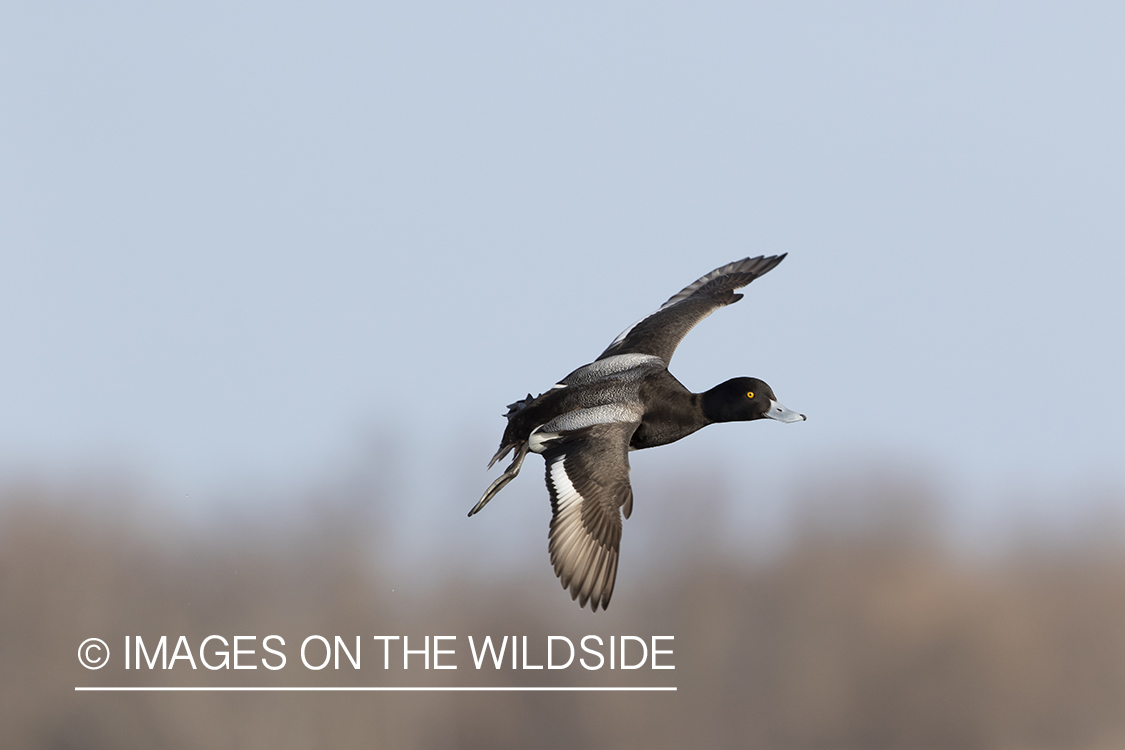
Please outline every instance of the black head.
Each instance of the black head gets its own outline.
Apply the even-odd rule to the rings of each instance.
[[[770,418],[783,422],[801,421],[806,419],[805,415],[789,410],[778,402],[770,386],[757,378],[741,377],[729,380],[707,391],[702,394],[702,405],[705,416],[713,422],[745,421],[766,418]]]

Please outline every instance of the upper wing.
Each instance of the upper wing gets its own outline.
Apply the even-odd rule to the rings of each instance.
[[[737,302],[744,295],[733,293],[772,269],[787,256],[783,254],[778,256],[761,256],[740,260],[714,270],[686,287],[663,304],[659,309],[622,332],[597,359],[628,353],[640,353],[658,356],[668,363],[681,339],[698,323],[716,309]]]
[[[549,535],[549,548],[552,564],[562,584],[583,607],[589,600],[593,611],[607,607],[614,588],[622,523],[622,508],[627,519],[632,509],[632,492],[629,480],[628,445],[638,422],[601,423],[562,433],[549,441],[543,454],[553,514]]]

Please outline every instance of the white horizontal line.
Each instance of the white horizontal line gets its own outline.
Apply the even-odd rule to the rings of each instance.
[[[316,691],[339,692],[577,692],[678,691],[676,686],[656,687],[591,687],[557,686],[541,687],[537,686],[521,687],[516,686],[488,687],[484,686],[468,687],[443,686],[435,687],[383,686],[269,686],[258,687],[244,686],[225,687],[221,686],[209,687],[176,686],[166,687],[145,687],[133,686],[127,687],[93,686],[91,687],[74,687],[75,692],[312,692]]]

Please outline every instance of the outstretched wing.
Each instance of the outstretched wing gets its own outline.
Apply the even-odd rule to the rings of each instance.
[[[698,323],[718,308],[734,303],[744,296],[734,292],[771,270],[787,256],[783,254],[776,256],[759,256],[734,262],[714,270],[686,287],[663,304],[659,309],[622,332],[598,358],[603,359],[610,356],[628,353],[640,353],[658,356],[667,364],[681,340]]]
[[[563,586],[582,607],[589,601],[593,611],[607,607],[614,588],[622,523],[622,509],[627,519],[632,510],[632,492],[629,480],[628,445],[638,422],[602,423],[562,433],[548,440],[545,452],[546,477],[553,513],[549,535],[550,559]]]

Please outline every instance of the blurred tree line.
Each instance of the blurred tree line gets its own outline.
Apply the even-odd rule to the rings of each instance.
[[[706,525],[670,518],[624,566],[610,610],[595,615],[576,607],[553,579],[543,551],[531,561],[478,567],[464,546],[419,550],[440,573],[415,586],[396,587],[378,551],[390,543],[373,513],[357,524],[353,510],[367,501],[291,505],[280,517],[202,522],[185,529],[154,523],[153,505],[103,488],[52,490],[26,483],[0,488],[0,748],[283,748],[353,744],[376,748],[818,748],[1125,748],[1125,552],[1116,521],[1099,524],[1088,533],[1034,539],[985,556],[956,551],[939,519],[940,500],[920,485],[889,481],[841,485],[825,482],[798,502],[790,537],[775,554],[754,557],[715,544],[663,544]],[[214,632],[225,636],[283,634],[291,660],[303,635],[437,635],[468,636],[524,635],[541,644],[548,635],[675,635],[675,671],[622,673],[475,671],[464,653],[457,671],[383,670],[213,672],[184,670],[125,673],[118,650],[107,669],[90,673],[75,662],[80,641],[97,635],[119,650],[124,634],[187,636],[194,644]],[[676,693],[254,693],[74,693],[74,686],[102,684],[189,685],[290,684],[450,684],[676,685]],[[715,513],[740,499],[720,482],[698,507]]]

